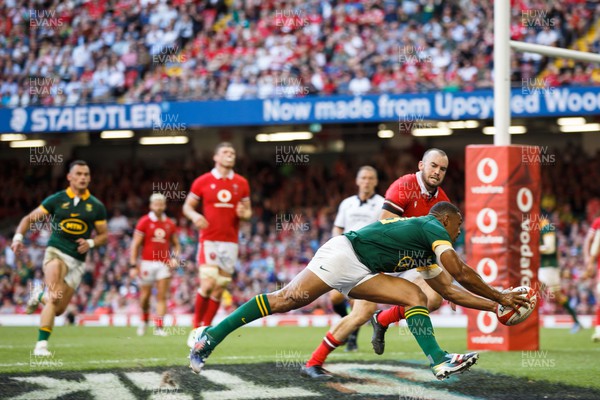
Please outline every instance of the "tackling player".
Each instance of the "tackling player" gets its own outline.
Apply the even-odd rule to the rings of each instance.
[[[560,279],[560,270],[558,258],[557,243],[556,234],[553,227],[547,217],[545,216],[540,219],[540,246],[541,262],[538,274],[538,279],[553,296],[553,299],[565,309],[573,319],[574,324],[570,333],[576,333],[582,328],[575,312],[569,304],[568,297],[563,294],[561,290]]]
[[[384,201],[383,197],[375,193],[375,189],[378,183],[377,171],[372,166],[362,166],[358,171],[356,178],[356,184],[358,187],[358,194],[349,197],[345,199],[340,203],[332,232],[332,236],[337,236],[350,231],[359,229],[377,220]],[[330,298],[334,311],[339,314],[342,318],[348,315],[346,298],[340,293],[336,291],[330,291]],[[350,334],[346,343],[346,351],[353,351],[357,349],[357,342],[358,328]]]
[[[178,258],[181,250],[176,231],[176,224],[165,215],[166,199],[162,193],[155,193],[150,196],[150,212],[139,220],[136,226],[130,250],[130,272],[132,279],[139,275],[140,285],[140,303],[142,311],[142,321],[137,331],[138,336],[143,336],[147,328],[149,319],[150,297],[153,284],[157,283],[157,299],[154,335],[161,336],[168,336],[163,327],[163,321],[167,308],[167,296],[170,285],[170,268],[175,268],[178,264]],[[137,262],[140,246],[142,250],[142,259],[138,272]],[[169,253],[171,245],[173,246],[173,253]]]
[[[215,166],[211,171],[200,176],[193,183],[189,194],[183,206],[183,213],[199,230],[198,258],[200,285],[196,297],[193,328],[210,325],[218,310],[223,292],[231,281],[238,255],[238,236],[240,220],[249,220],[252,216],[249,185],[247,180],[233,171],[236,155],[233,145],[227,141],[217,145],[213,158]],[[202,201],[203,214],[196,211]]]
[[[63,314],[80,282],[84,270],[86,256],[90,249],[106,244],[108,234],[106,219],[107,215],[104,205],[95,197],[91,195],[88,189],[91,180],[89,167],[85,161],[77,160],[70,164],[67,176],[69,187],[46,198],[41,205],[21,220],[12,241],[11,248],[17,256],[24,250],[23,239],[31,224],[49,216],[52,230],[43,261],[44,288],[34,288],[27,304],[26,313],[33,313],[41,302],[44,306],[41,315],[38,339],[33,354],[37,356],[53,356],[48,349],[48,340],[52,332],[55,317]],[[97,234],[93,240],[91,234],[93,228]]]
[[[597,298],[600,298],[600,272],[600,260],[598,256],[600,252],[600,217],[597,217],[593,222],[589,230],[584,243],[584,256],[587,260],[587,269],[586,273],[587,277],[593,277],[596,273],[597,285],[596,291],[597,293]],[[600,342],[600,304],[596,304],[595,332],[592,336],[592,342]]]
[[[282,289],[272,293],[258,295],[240,307],[216,326],[198,328],[193,336],[197,339],[190,353],[190,366],[195,373],[199,373],[212,352],[228,335],[241,326],[274,313],[284,313],[304,306],[333,289],[355,298],[378,303],[402,305],[406,307],[405,315],[409,329],[429,361],[433,373],[439,380],[464,371],[478,360],[478,353],[458,354],[448,354],[440,348],[435,338],[427,306],[427,297],[418,286],[404,279],[386,274],[416,268],[432,288],[451,301],[466,307],[493,312],[500,304],[517,309],[521,306],[528,306],[529,302],[514,292],[503,293],[486,284],[479,274],[460,259],[452,247],[452,242],[459,236],[462,217],[458,208],[448,202],[442,202],[435,205],[427,216],[412,218],[393,218],[377,221],[357,231],[353,231],[331,239],[320,248],[304,270]],[[454,277],[463,287],[451,284]]]
[[[441,150],[433,148],[426,151],[418,165],[418,173],[404,175],[391,184],[387,191],[380,219],[402,216],[410,217],[427,215],[432,206],[442,201],[448,201],[448,197],[440,186],[444,179],[449,162],[446,153]],[[301,370],[302,375],[318,379],[327,379],[333,376],[322,367],[329,354],[344,342],[352,332],[368,321],[372,321],[374,330],[372,340],[373,348],[377,354],[382,354],[384,350],[384,336],[389,324],[396,322],[405,317],[403,306],[395,306],[383,312],[377,311],[377,304],[361,300],[355,300],[351,312],[329,331],[321,343]],[[436,310],[442,305],[442,297],[430,287],[419,275],[415,270],[402,273],[401,277],[417,284],[426,295],[428,299],[427,305],[430,311]]]

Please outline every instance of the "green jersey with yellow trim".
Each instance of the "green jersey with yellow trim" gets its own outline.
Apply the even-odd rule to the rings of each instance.
[[[360,261],[373,272],[400,272],[412,269],[429,269],[437,266],[434,249],[439,245],[445,245],[452,246],[450,236],[442,224],[432,215],[408,218],[400,217],[380,220],[356,231],[352,231],[344,234],[350,241]]]
[[[86,190],[85,194],[79,198],[76,205],[76,196],[70,188],[65,189],[48,197],[42,202],[41,207],[50,215],[52,231],[48,244],[81,261],[85,260],[86,254],[80,254],[77,250],[78,245],[75,241],[80,238],[87,239],[91,238],[91,232],[97,222],[106,221],[107,213],[104,205],[97,198],[93,196]]]
[[[557,242],[556,233],[552,225],[548,219],[544,218],[540,222],[540,244],[543,245],[545,244],[545,238],[554,241],[555,246],[555,250],[551,253],[541,254],[541,260],[540,267],[553,267],[558,268]]]

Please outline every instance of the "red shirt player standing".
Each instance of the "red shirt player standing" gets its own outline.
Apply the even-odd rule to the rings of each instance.
[[[587,266],[586,277],[592,277],[596,272],[597,286],[596,290],[597,294],[597,298],[600,298],[600,256],[599,258],[600,250],[600,217],[596,217],[589,230],[584,243],[584,257],[587,261],[586,262]],[[600,305],[596,304],[595,332],[592,336],[592,342],[600,342]]]
[[[148,324],[151,292],[153,284],[157,282],[157,316],[154,320],[155,324],[154,336],[168,336],[163,327],[163,319],[167,309],[167,295],[169,290],[171,273],[170,268],[177,266],[180,252],[180,246],[176,231],[176,224],[165,215],[166,199],[162,193],[153,193],[150,198],[150,212],[139,220],[136,226],[131,246],[130,259],[131,277],[138,275],[137,260],[140,246],[142,248],[141,261],[139,270],[140,292],[140,301],[142,312],[142,321],[137,331],[138,336],[143,336]],[[169,252],[172,244],[174,249],[173,253]]]
[[[223,291],[231,281],[238,255],[238,233],[240,220],[248,220],[252,216],[248,181],[233,171],[236,155],[235,151],[231,143],[223,142],[216,147],[213,159],[216,166],[208,173],[203,174],[194,181],[183,207],[183,213],[199,230],[198,259],[200,283],[196,298],[193,328],[210,325],[219,307]],[[202,201],[202,214],[195,211]]]

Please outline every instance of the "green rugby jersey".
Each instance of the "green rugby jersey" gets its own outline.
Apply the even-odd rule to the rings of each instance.
[[[541,254],[541,260],[540,267],[558,267],[557,244],[556,242],[557,240],[555,231],[550,223],[548,219],[544,218],[540,220],[540,244],[543,245],[544,243],[544,237],[549,236],[554,241],[555,245],[555,251],[549,254]]]
[[[91,238],[91,232],[97,222],[106,221],[107,213],[103,204],[86,190],[85,194],[81,197],[77,205],[74,204],[75,194],[69,187],[48,197],[43,201],[40,207],[44,209],[51,217],[51,221],[52,233],[49,240],[48,245],[54,247],[71,256],[79,260],[84,261],[87,254],[81,254],[77,252],[78,245],[75,241],[80,238],[87,239]]]
[[[400,217],[381,220],[366,226],[361,229],[344,234],[350,241],[360,261],[373,272],[401,272],[405,270],[437,267],[436,258],[434,251],[435,247],[442,244],[452,246],[450,236],[442,224],[432,214],[427,216],[407,218]]]

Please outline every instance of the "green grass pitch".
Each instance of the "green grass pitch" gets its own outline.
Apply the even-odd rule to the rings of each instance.
[[[154,337],[151,330],[143,337],[136,337],[135,328],[101,327],[57,327],[50,340],[50,349],[59,362],[47,367],[32,360],[30,354],[36,339],[37,331],[35,327],[0,327],[1,374],[37,373],[60,370],[77,370],[122,369],[148,367],[186,366],[188,351],[185,342],[189,330],[185,328],[169,328],[171,337]],[[595,344],[590,341],[591,330],[585,330],[573,335],[562,329],[541,329],[541,352],[482,352],[478,363],[473,369],[525,378],[599,389],[598,371],[595,367],[600,356],[600,344]],[[213,354],[207,364],[241,364],[267,362],[275,362],[282,357],[298,363],[306,361],[325,333],[326,328],[305,328],[293,327],[257,328],[247,327],[234,332]],[[341,348],[330,355],[329,362],[366,362],[408,360],[426,365],[426,361],[415,341],[405,329],[391,327],[386,337],[386,353],[380,357],[373,353],[370,344],[371,328],[365,325],[359,335],[359,352],[347,353]],[[436,336],[444,349],[453,352],[466,352],[466,329],[441,329],[436,329]]]

